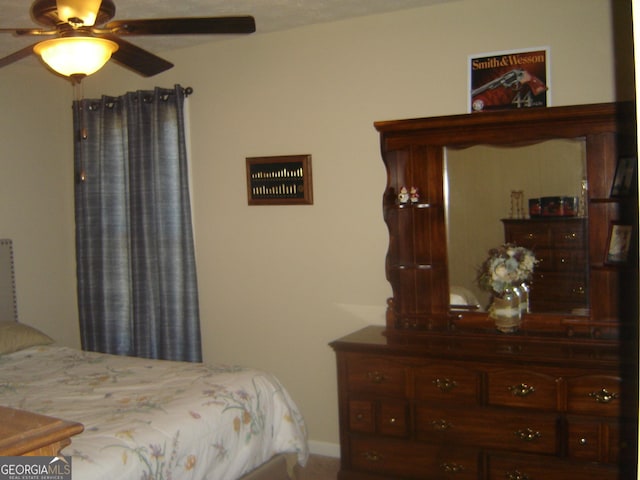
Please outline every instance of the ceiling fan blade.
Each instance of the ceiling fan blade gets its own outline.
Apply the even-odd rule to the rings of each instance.
[[[110,22],[103,27],[107,30],[118,35],[160,35],[183,34],[246,34],[256,32],[255,19],[251,16],[235,16],[231,17],[176,18],[131,20],[119,20]]]
[[[119,47],[117,51],[113,53],[111,58],[118,63],[138,73],[143,76],[148,77],[158,74],[173,67],[173,64],[115,35],[105,34],[99,36],[117,43]]]
[[[57,13],[60,20],[65,23],[78,23],[78,19],[80,20],[82,26],[92,26],[95,24],[102,1],[103,0],[56,0]]]
[[[16,36],[39,36],[56,35],[58,31],[36,28],[0,28],[0,33],[10,33]]]
[[[0,59],[0,68],[10,64],[27,57],[28,56],[33,53],[33,48],[35,44],[26,47]]]

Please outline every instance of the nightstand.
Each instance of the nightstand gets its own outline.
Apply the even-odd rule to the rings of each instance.
[[[22,410],[0,406],[0,456],[55,456],[65,447],[71,443],[70,437],[82,432],[84,428],[82,424],[63,420]]]

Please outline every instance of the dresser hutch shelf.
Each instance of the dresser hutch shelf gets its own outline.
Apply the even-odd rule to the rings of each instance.
[[[637,391],[638,274],[635,262],[622,267],[604,265],[609,226],[614,222],[634,224],[637,232],[637,193],[628,199],[609,198],[618,156],[636,155],[634,106],[621,103],[531,109],[380,122],[376,122],[388,182],[383,195],[383,218],[390,232],[385,272],[393,295],[387,301],[386,325],[368,327],[331,342],[337,361],[341,454],[340,480],[426,480],[434,479],[493,480],[619,480],[636,477],[638,400]],[[485,144],[505,146],[530,144],[557,138],[581,138],[585,144],[587,192],[585,217],[504,220],[505,240],[547,239],[530,243],[547,263],[537,274],[553,276],[553,281],[537,278],[538,294],[518,333],[500,334],[485,311],[451,310],[449,292],[445,165],[446,149]],[[398,195],[402,186],[417,186],[421,196],[418,203],[398,203]],[[636,243],[630,258],[637,259]]]

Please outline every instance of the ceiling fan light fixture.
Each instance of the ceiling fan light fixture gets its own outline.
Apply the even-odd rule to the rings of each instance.
[[[75,36],[52,39],[41,42],[34,46],[34,50],[51,69],[65,76],[82,75],[89,75],[94,73],[104,66],[111,56],[118,48],[117,43],[107,39],[92,37]]]
[[[65,23],[74,23],[78,22],[83,26],[94,26],[101,4],[101,0],[56,0],[57,15],[60,20]]]

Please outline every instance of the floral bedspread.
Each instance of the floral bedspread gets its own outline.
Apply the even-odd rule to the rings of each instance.
[[[193,479],[232,480],[253,469],[277,453],[292,452],[297,454],[299,463],[305,464],[308,454],[304,422],[295,404],[278,380],[269,373],[241,367],[163,361],[98,354],[57,346],[39,346],[0,356],[0,404],[79,422],[85,425],[84,432],[72,438],[72,443],[62,453],[73,457],[73,478],[81,480],[148,480],[189,480]]]

